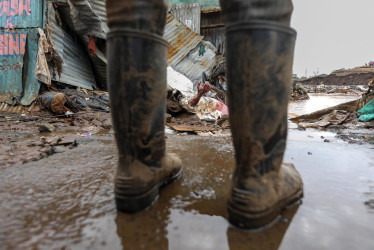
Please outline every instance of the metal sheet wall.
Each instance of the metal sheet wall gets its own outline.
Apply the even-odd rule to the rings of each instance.
[[[219,0],[169,0],[169,4],[180,4],[193,3],[197,3],[201,4],[201,9],[203,10],[207,10],[211,9],[218,8],[220,7]]]
[[[225,31],[224,24],[222,16],[221,11],[215,11],[217,12],[202,13],[201,16],[201,35],[204,36],[204,40],[211,42],[217,49],[218,53],[225,54],[226,39],[225,38]]]
[[[29,105],[38,95],[40,84],[34,75],[38,46],[38,27],[43,27],[44,23],[44,2],[41,0],[4,0],[0,2],[0,94],[0,102],[5,102],[12,105],[19,103],[23,105]]]
[[[59,55],[63,61],[62,68],[62,72],[61,76],[55,75],[52,79],[60,82],[74,86],[82,87],[88,89],[92,89],[95,84],[94,74],[93,73],[88,55],[83,47],[81,47],[78,39],[71,36],[59,26],[55,17],[55,10],[50,3],[48,6],[48,12],[47,29],[50,33],[51,42]]]
[[[8,103],[13,105],[17,103],[20,103],[24,105],[29,105],[36,97],[39,91],[40,85],[38,81],[34,76],[35,67],[38,45],[38,33],[37,29],[17,29],[17,30],[10,32],[4,30],[0,30],[0,101]]]
[[[197,34],[191,30],[186,26],[171,15],[169,14],[167,17],[167,22],[164,33],[164,38],[168,41],[169,45],[168,52],[168,62],[169,66],[174,66],[178,63],[193,49],[203,40],[203,37]]]
[[[169,10],[172,14],[177,19],[188,27],[193,31],[198,34],[200,34],[200,23],[201,9],[201,5],[198,3],[194,3],[190,4],[175,4],[169,5]]]
[[[44,4],[43,0],[0,0],[0,27],[7,28],[32,28],[43,27],[44,7],[43,9]]]

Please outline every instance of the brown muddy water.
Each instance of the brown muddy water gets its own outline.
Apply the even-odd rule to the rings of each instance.
[[[41,160],[3,169],[0,173],[0,249],[279,249],[374,249],[374,162],[373,145],[356,145],[333,139],[335,134],[313,130],[302,131],[290,128],[285,160],[294,164],[303,177],[305,194],[301,204],[296,204],[284,211],[281,217],[269,227],[256,231],[243,231],[230,226],[227,220],[226,202],[230,187],[230,177],[234,167],[233,150],[230,137],[208,137],[168,135],[167,142],[168,150],[179,154],[184,161],[184,174],[182,178],[162,189],[158,201],[144,211],[136,214],[125,214],[116,211],[113,192],[113,182],[117,160],[113,134],[99,135],[80,138],[78,147]],[[308,101],[297,104],[297,110],[308,109]],[[332,142],[326,143],[322,138],[330,138]],[[291,104],[290,113],[299,111],[293,109]]]

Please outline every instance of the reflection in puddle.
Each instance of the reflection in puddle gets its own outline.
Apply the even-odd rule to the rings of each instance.
[[[335,106],[342,103],[358,99],[360,98],[357,96],[348,96],[350,95],[344,96],[325,95],[313,94],[309,94],[310,98],[309,100],[305,100],[290,102],[288,112],[289,112],[289,116],[294,117],[300,115],[307,114],[323,109],[330,107]]]

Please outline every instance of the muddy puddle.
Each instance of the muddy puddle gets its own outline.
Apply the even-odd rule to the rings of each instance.
[[[112,135],[95,135],[78,138],[79,146],[63,153],[53,155],[41,160],[7,168],[0,171],[0,249],[279,249],[371,249],[374,245],[374,164],[373,145],[354,145],[339,141],[324,142],[321,137],[327,138],[334,135],[313,130],[301,131],[290,128],[285,161],[293,162],[303,177],[305,196],[301,203],[289,207],[273,225],[260,231],[243,231],[230,226],[227,220],[226,202],[230,187],[230,179],[234,164],[232,143],[230,137],[201,137],[190,135],[181,136],[168,134],[167,143],[168,150],[179,154],[183,160],[184,174],[182,178],[161,190],[159,200],[146,210],[136,214],[117,213],[114,202],[113,186],[117,157]]]

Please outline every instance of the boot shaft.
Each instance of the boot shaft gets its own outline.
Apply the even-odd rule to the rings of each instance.
[[[287,108],[291,85],[293,55],[296,32],[286,26],[272,22],[255,20],[251,22],[238,23],[228,26],[226,30],[227,42],[228,88],[230,120],[236,155],[238,176],[244,177],[264,174],[279,169],[282,161],[286,143],[287,131]]]
[[[154,34],[127,29],[114,28],[107,34],[108,58],[108,73],[110,100],[113,120],[113,127],[116,134],[117,145],[119,153],[120,165],[127,165],[136,159],[147,165],[158,167],[165,152],[164,119],[166,103],[166,60],[168,44],[163,38]]]

